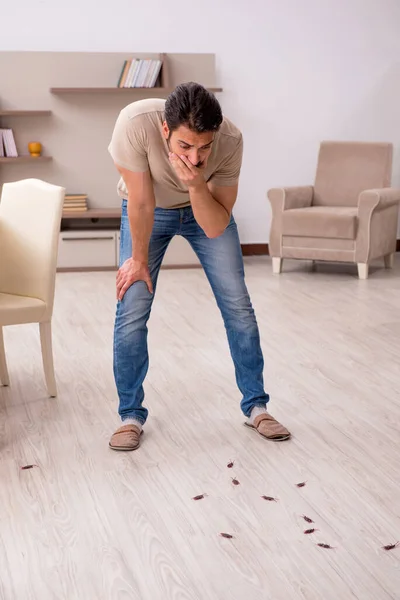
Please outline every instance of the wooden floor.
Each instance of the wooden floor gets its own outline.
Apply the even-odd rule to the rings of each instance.
[[[162,271],[150,328],[151,366],[146,387],[150,415],[140,449],[134,453],[114,453],[108,449],[108,438],[118,424],[117,401],[112,372],[112,336],[114,312],[114,273],[58,274],[54,321],[54,350],[59,393],[58,399],[46,398],[36,326],[8,327],[4,332],[12,387],[0,389],[0,600],[317,600],[383,600],[400,598],[400,547],[386,553],[380,546],[400,541],[400,255],[392,272],[373,268],[369,281],[358,281],[355,266],[319,265],[314,273],[308,263],[286,261],[282,276],[272,276],[268,257],[246,259],[247,280],[258,317],[265,355],[267,388],[272,398],[269,410],[293,432],[293,440],[279,445],[267,442],[242,425],[238,392],[222,323],[202,270]],[[318,532],[305,536],[303,514],[313,519]],[[19,466],[35,462],[40,467],[23,471]],[[260,499],[262,494],[278,497],[278,503]],[[203,492],[209,495],[196,503],[190,498]],[[231,540],[218,537],[221,531],[234,535]],[[335,547],[331,550],[317,547],[318,541]],[[230,460],[236,461],[233,470],[225,467]],[[234,487],[230,477],[236,477],[241,485]]]

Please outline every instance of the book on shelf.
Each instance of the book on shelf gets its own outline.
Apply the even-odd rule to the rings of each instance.
[[[7,157],[18,158],[18,152],[16,146],[15,140],[12,129],[0,129],[0,157]]]
[[[63,209],[63,213],[74,212],[84,212],[88,210],[88,207],[66,207],[64,205]]]
[[[87,200],[87,194],[66,194],[64,198],[64,202],[63,209],[64,212],[69,212],[84,211],[88,209]]]
[[[151,88],[155,87],[160,74],[162,64],[162,60],[144,59],[139,59],[136,58],[125,60],[123,65],[117,85],[120,88]]]
[[[65,202],[71,202],[82,201],[86,201],[88,197],[87,194],[65,194]]]

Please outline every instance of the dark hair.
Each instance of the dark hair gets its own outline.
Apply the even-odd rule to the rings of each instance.
[[[197,133],[211,132],[218,130],[223,120],[222,111],[219,103],[215,96],[201,85],[193,82],[189,82],[178,85],[172,93],[168,96],[165,106],[165,119],[171,133],[182,125],[186,126]]]

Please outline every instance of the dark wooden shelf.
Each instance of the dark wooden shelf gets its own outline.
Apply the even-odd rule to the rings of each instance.
[[[46,156],[34,157],[27,155],[26,156],[12,157],[0,157],[0,163],[17,163],[38,162],[47,162],[52,160],[52,156]]]
[[[65,211],[61,214],[63,219],[94,219],[121,218],[121,208],[100,208],[98,209],[88,209],[85,211]]]
[[[50,116],[53,112],[49,110],[0,110],[0,117],[13,117],[36,116]]]
[[[51,93],[56,95],[69,94],[81,94],[96,93],[100,94],[117,93],[141,93],[145,92],[149,93],[153,92],[162,93],[168,93],[172,92],[174,88],[164,87],[142,88],[130,88],[108,87],[104,87],[96,88],[98,87],[74,88],[53,88],[55,87],[49,89]],[[222,88],[215,87],[213,88],[206,88],[212,92],[222,92]]]

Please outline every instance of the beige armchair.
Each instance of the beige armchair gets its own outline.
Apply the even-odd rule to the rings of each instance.
[[[46,382],[49,396],[57,396],[52,353],[51,321],[53,309],[58,243],[65,189],[32,178],[18,182],[4,184],[0,204],[0,382],[4,385],[9,385],[9,378],[7,368],[2,330],[2,326],[31,323],[39,323],[42,354]]]
[[[314,186],[269,189],[268,194],[272,209],[272,218],[269,247],[274,273],[280,274],[284,258],[357,263],[359,279],[367,279],[370,261],[382,257],[387,268],[392,268],[396,244],[400,195],[400,189],[391,189],[392,145],[388,143],[338,142],[323,142],[320,147],[316,176]]]

